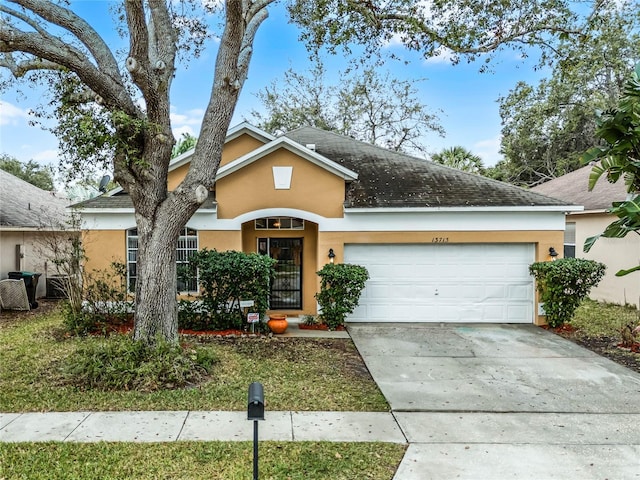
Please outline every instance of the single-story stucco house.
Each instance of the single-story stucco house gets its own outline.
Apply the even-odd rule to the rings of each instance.
[[[51,261],[50,247],[55,237],[65,240],[68,235],[63,232],[69,228],[66,208],[69,202],[64,198],[58,197],[54,193],[43,190],[5,171],[0,169],[0,279],[7,279],[10,272],[31,272],[41,274],[37,283],[36,297],[45,297],[48,278],[59,273]]]
[[[590,298],[597,300],[619,304],[633,304],[640,308],[640,272],[635,272],[623,277],[615,277],[616,272],[640,264],[640,236],[631,233],[621,239],[600,238],[587,254],[583,250],[584,242],[588,238],[602,233],[609,224],[618,218],[607,212],[613,202],[624,201],[628,195],[623,180],[613,183],[608,182],[605,177],[600,178],[592,191],[588,191],[589,177],[592,167],[586,166],[579,169],[530,189],[535,192],[558,198],[567,202],[585,206],[583,211],[571,211],[566,218],[566,231],[564,245],[564,255],[594,260],[604,263],[607,267],[606,274],[597,287],[591,290]]]
[[[364,265],[371,275],[356,311],[349,317],[348,321],[486,322],[535,323],[539,320],[533,279],[527,269],[532,262],[549,260],[549,248],[562,249],[566,212],[580,209],[566,202],[315,128],[303,127],[276,138],[244,122],[229,130],[218,175],[207,200],[188,223],[179,242],[178,261],[184,261],[190,252],[201,248],[257,252],[277,258],[277,276],[272,285],[270,308],[292,315],[317,314],[315,297],[320,282],[315,272],[330,260]],[[136,280],[136,228],[131,201],[125,192],[118,190],[77,205],[82,217],[89,268],[104,269],[113,260],[127,261],[130,285]],[[190,151],[172,160],[168,184],[173,190],[189,169]],[[196,290],[196,285],[182,285],[185,290]]]

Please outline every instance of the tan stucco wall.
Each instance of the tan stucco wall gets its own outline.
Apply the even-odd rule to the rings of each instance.
[[[84,265],[87,272],[110,269],[111,263],[115,261],[120,262],[126,262],[126,230],[96,230],[92,231],[83,231],[83,246],[87,259]]]
[[[567,216],[567,222],[576,222],[576,257],[594,260],[604,263],[607,267],[605,276],[597,287],[592,290],[589,296],[595,300],[604,301],[619,304],[633,304],[640,308],[640,272],[635,272],[622,277],[616,277],[615,273],[622,269],[628,269],[640,263],[640,236],[632,233],[621,239],[599,238],[588,253],[583,253],[583,246],[586,238],[602,233],[605,229],[616,217],[606,214],[576,214]]]
[[[255,230],[253,221],[244,223],[242,231],[213,231],[199,230],[198,235],[200,248],[216,249],[220,251],[233,250],[241,250],[248,253],[257,251],[257,238],[265,237],[276,238],[303,238],[303,310],[286,312],[295,315],[316,313],[316,302],[314,296],[319,286],[319,279],[315,272],[328,262],[328,253],[330,248],[334,250],[336,263],[344,261],[344,244],[359,243],[393,243],[397,244],[446,242],[451,243],[531,243],[535,245],[536,261],[548,261],[549,247],[554,247],[558,252],[562,252],[563,231],[551,231],[449,232],[445,231],[429,232],[319,232],[316,223],[305,221],[305,231],[285,230]],[[87,269],[106,269],[114,259],[125,260],[126,238],[125,231],[93,231],[85,234],[84,244],[89,259],[86,265]],[[538,317],[535,323],[544,324],[544,317]]]
[[[179,184],[184,178],[188,172],[190,165],[189,163],[179,167],[172,171],[168,175],[168,190],[173,191]]]
[[[266,208],[290,208],[304,210],[329,218],[339,218],[343,216],[343,206],[345,190],[344,180],[322,168],[311,163],[284,149],[280,149],[219,180],[216,186],[216,197],[218,204],[218,219],[230,219],[244,213]],[[293,166],[291,188],[287,190],[276,190],[274,184],[272,166]]]
[[[433,232],[320,232],[318,242],[318,255],[327,255],[329,248],[333,248],[336,255],[335,262],[342,262],[344,257],[344,245],[351,243],[436,243],[441,242],[450,243],[536,243],[536,261],[549,261],[548,252],[550,247],[554,247],[557,251],[561,252],[563,243],[563,232],[557,231],[532,231],[460,232],[435,231]]]
[[[221,252],[230,250],[241,251],[243,247],[242,235],[240,231],[203,231],[198,231],[198,236],[199,248],[202,249],[206,248],[210,250],[216,249],[217,251]]]
[[[224,147],[220,166],[223,166],[240,157],[262,146],[263,142],[247,134],[244,134],[226,143]]]

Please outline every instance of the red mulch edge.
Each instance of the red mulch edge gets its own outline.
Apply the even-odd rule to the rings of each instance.
[[[299,329],[304,330],[317,330],[328,331],[329,329],[327,325],[325,324],[306,324],[303,323],[299,324]],[[335,331],[345,331],[346,329],[342,324],[335,329]]]
[[[576,331],[577,330],[574,326],[569,323],[566,323],[562,325],[557,327],[552,327],[548,325],[542,325],[541,328],[552,331],[552,332],[557,333],[572,333]]]
[[[640,353],[640,342],[634,342],[631,346],[621,343],[617,344],[617,347],[621,349],[626,350],[632,353]]]

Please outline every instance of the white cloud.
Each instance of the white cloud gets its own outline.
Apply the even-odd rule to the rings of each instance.
[[[194,109],[188,111],[185,113],[178,113],[174,110],[170,115],[170,119],[174,129],[182,127],[187,125],[192,126],[199,126],[201,123],[205,112],[201,109]]]
[[[10,103],[4,101],[0,101],[0,125],[19,124],[21,119],[25,119],[29,117],[28,111],[20,108]]]
[[[452,50],[445,47],[441,47],[437,52],[437,53],[424,60],[424,64],[451,64],[453,59],[456,55]]]
[[[36,162],[41,163],[55,164],[59,158],[59,154],[58,150],[53,150],[45,150],[38,152],[33,156],[33,160],[38,161]]]
[[[187,125],[185,125],[180,127],[172,129],[173,133],[174,136],[176,140],[180,140],[181,139],[183,134],[188,134],[192,136],[197,136],[197,135],[191,127]]]
[[[495,136],[495,137],[479,141],[473,145],[472,152],[478,155],[482,158],[485,167],[493,166],[499,161],[503,159],[502,155],[499,153],[501,142],[501,135],[499,134]]]

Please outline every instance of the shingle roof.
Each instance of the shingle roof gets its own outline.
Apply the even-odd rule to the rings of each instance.
[[[73,205],[73,208],[82,209],[133,209],[133,204],[129,194],[122,192],[112,196],[102,195]],[[210,195],[200,207],[201,208],[215,208],[216,202]]]
[[[479,207],[511,207],[568,206],[567,202],[481,176],[464,172],[429,161],[379,147],[330,132],[311,127],[302,127],[284,135],[303,146],[314,144],[317,153],[358,174],[358,179],[352,182],[347,192],[346,208],[396,208]],[[97,208],[133,208],[130,198],[125,194],[102,196],[78,204],[73,207],[92,209]],[[214,204],[210,198],[201,208],[211,208]]]
[[[626,191],[624,183],[622,180],[612,184],[607,181],[606,178],[600,178],[592,191],[588,190],[589,175],[592,169],[592,166],[586,166],[577,170],[539,185],[531,189],[533,191],[558,198],[568,202],[584,206],[585,211],[596,210],[602,210],[610,208],[613,201],[623,201],[626,197]]]
[[[483,207],[560,206],[568,203],[481,176],[464,172],[432,162],[382,148],[347,137],[311,127],[302,127],[286,134],[291,139],[303,145],[314,144],[317,152],[338,163],[358,173],[358,180],[352,183],[347,195],[347,208],[416,207]]]
[[[65,223],[66,215],[65,209],[68,203],[66,199],[54,196],[52,192],[45,191],[5,171],[0,169],[0,227],[21,228],[57,228]]]

